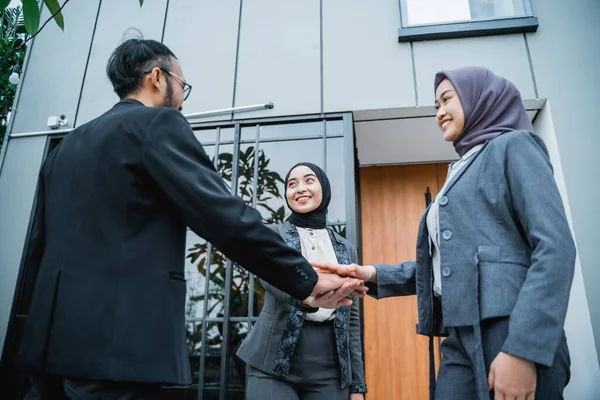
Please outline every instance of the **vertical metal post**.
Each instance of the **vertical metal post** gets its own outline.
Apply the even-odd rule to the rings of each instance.
[[[256,136],[254,150],[255,159],[254,162],[253,185],[252,184],[253,192],[252,203],[252,207],[256,208],[257,204],[258,193],[259,165],[259,159],[260,151],[259,147],[260,143],[260,125],[256,124]],[[248,304],[248,334],[252,328],[251,320],[253,316],[254,295],[255,283],[255,279],[254,274],[248,273],[250,274]]]
[[[206,338],[207,324],[206,320],[208,316],[208,307],[210,284],[210,271],[212,255],[212,244],[208,242],[207,251],[207,255],[205,265],[205,281],[204,300],[202,325],[201,344],[201,349],[199,367],[199,380],[197,398],[199,400],[203,400],[203,392],[205,368]],[[219,151],[221,128],[218,126],[216,134],[214,160],[214,167],[218,170]]]
[[[322,122],[323,145],[323,169],[327,175],[328,172],[327,167],[327,123],[326,119],[323,119]]]
[[[232,260],[227,260],[226,268],[225,291],[223,325],[223,338],[221,351],[220,384],[219,400],[226,400],[228,385],[229,344],[230,320],[230,303],[232,279],[234,266]],[[232,195],[236,195],[238,186],[239,155],[240,147],[241,128],[239,123],[235,123],[235,128],[233,152],[231,189]]]

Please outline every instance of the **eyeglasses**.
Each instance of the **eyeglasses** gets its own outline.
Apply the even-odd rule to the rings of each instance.
[[[189,84],[183,79],[166,68],[158,67],[160,70],[167,74],[168,74],[177,80],[182,84],[183,91],[184,101],[188,98],[190,94],[192,89],[192,85]],[[146,74],[152,72],[152,69],[147,69],[149,70],[142,71]]]

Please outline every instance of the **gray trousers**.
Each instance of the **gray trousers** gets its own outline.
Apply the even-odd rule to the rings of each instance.
[[[492,362],[498,354],[508,334],[508,318],[495,318],[481,322],[481,346],[485,371],[485,375],[473,372],[483,367],[477,367],[478,362],[475,354],[478,348],[478,336],[472,327],[450,328],[450,335],[443,341],[441,346],[442,358],[436,387],[435,400],[481,400],[482,396],[478,394],[477,388],[487,388],[487,380]],[[535,398],[546,400],[563,400],[563,391],[570,379],[570,358],[565,336],[563,332],[563,337],[554,360],[552,367],[537,366],[537,388]],[[487,394],[487,389],[484,389],[486,398],[494,399],[493,393]]]
[[[279,378],[252,367],[248,366],[246,389],[246,400],[349,400],[349,388],[341,389],[339,363],[337,354],[333,324],[329,323],[318,325],[305,321],[292,360],[289,374],[283,378]]]

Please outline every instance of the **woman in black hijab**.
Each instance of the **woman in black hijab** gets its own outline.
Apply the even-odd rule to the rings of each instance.
[[[353,266],[349,267],[316,265],[372,282],[369,294],[377,298],[417,294],[419,313],[418,333],[429,336],[449,336],[441,343],[442,357],[436,389],[432,342],[430,346],[430,398],[449,400],[494,399],[562,399],[563,390],[570,378],[570,360],[563,328],[575,263],[575,249],[546,148],[541,138],[535,135],[518,91],[512,83],[484,68],[468,67],[438,73],[435,78],[437,122],[444,140],[452,142],[460,159],[450,165],[446,183],[425,213],[420,223],[416,261],[397,265]]]
[[[362,356],[361,333],[357,298],[353,298],[353,305],[333,309],[313,309],[277,289],[266,282],[261,281],[266,290],[264,304],[257,322],[236,354],[249,365],[246,388],[247,400],[316,400],[320,399],[343,400],[363,400],[366,389]],[[356,262],[357,252],[355,247],[327,226],[327,212],[331,197],[331,189],[328,177],[322,169],[312,163],[304,162],[292,167],[285,178],[286,190],[286,202],[292,213],[288,222],[274,227],[290,247],[297,249],[311,262],[319,262],[348,264]]]

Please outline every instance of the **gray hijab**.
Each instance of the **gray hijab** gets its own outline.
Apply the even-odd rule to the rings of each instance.
[[[519,91],[510,81],[496,75],[486,68],[480,67],[463,67],[454,70],[438,72],[435,77],[434,94],[443,79],[448,79],[453,85],[462,104],[465,123],[463,131],[453,144],[456,151],[461,157],[475,146],[490,140],[507,131],[521,130],[533,132],[533,127],[523,105]]]

